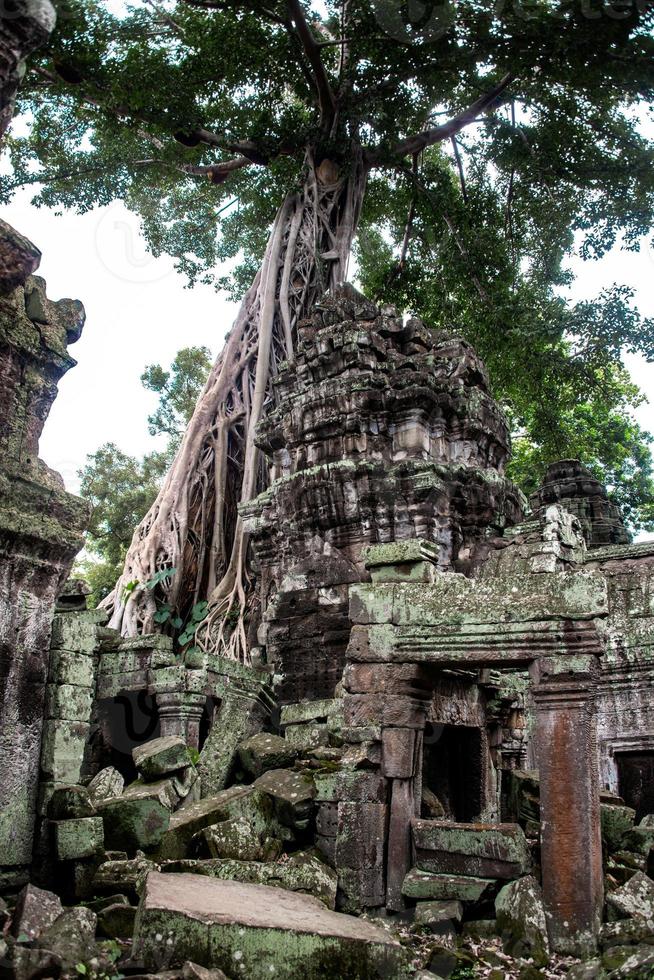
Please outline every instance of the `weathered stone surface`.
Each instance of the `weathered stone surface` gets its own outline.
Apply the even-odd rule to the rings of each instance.
[[[489,879],[443,874],[435,874],[414,869],[406,874],[401,892],[408,898],[436,900],[452,900],[475,903],[492,891],[496,883],[494,879]]]
[[[654,947],[648,944],[625,949],[618,966],[607,960],[606,953],[602,960],[605,965],[614,966],[609,973],[610,980],[650,980],[654,967]]]
[[[189,766],[190,762],[185,742],[181,738],[174,736],[164,736],[150,741],[133,749],[132,754],[135,765],[145,780],[153,780]]]
[[[252,829],[256,832],[264,832],[275,821],[272,801],[266,793],[258,791],[255,786],[234,786],[215,795],[191,804],[176,812],[172,816],[167,830],[163,837],[158,853],[161,859],[180,859],[186,857],[192,839],[206,827],[243,816],[248,820]]]
[[[495,901],[498,932],[504,937],[505,950],[514,955],[532,956],[535,965],[544,966],[549,962],[549,945],[545,913],[540,885],[533,877],[527,876],[503,886]]]
[[[35,939],[63,913],[63,907],[58,896],[51,892],[29,884],[23,888],[18,897],[11,924],[11,934],[15,937],[23,935],[30,939]]]
[[[140,894],[142,886],[149,872],[157,869],[157,865],[141,853],[132,859],[126,859],[108,860],[101,864],[95,873],[93,880],[93,885],[96,892],[106,892],[113,893],[120,890],[129,892],[132,896]]]
[[[309,774],[301,772],[296,772],[286,769],[268,770],[254,782],[254,787],[272,798],[277,817],[281,823],[295,830],[303,830],[307,829],[313,810],[313,804],[316,794],[314,782]]]
[[[170,823],[170,810],[155,797],[135,798],[126,798],[124,796],[103,801],[97,807],[104,824],[105,843],[109,848],[124,849],[129,852],[153,849],[159,845]]]
[[[524,831],[516,824],[466,824],[426,820],[414,820],[412,824],[413,838],[416,854],[416,866],[422,870],[442,874],[456,874],[484,878],[515,878],[527,873],[532,865]]]
[[[162,871],[166,873],[196,873],[224,880],[232,880],[248,883],[268,885],[312,895],[317,898],[332,910],[335,906],[338,877],[334,870],[314,855],[302,852],[296,852],[281,861],[267,862],[219,859],[199,860],[185,860],[162,864]]]
[[[285,739],[273,734],[261,732],[240,743],[238,750],[239,761],[244,770],[255,779],[262,775],[265,771],[285,768],[292,765],[297,755],[297,748],[289,744]]]
[[[98,914],[97,928],[98,934],[107,938],[132,938],[136,914],[136,908],[128,904],[122,902],[107,905],[100,910]]]
[[[205,828],[200,835],[205,844],[209,854],[214,858],[232,859],[244,861],[269,861],[278,858],[282,849],[282,842],[256,829],[245,816],[222,822]]]
[[[97,918],[94,912],[87,908],[81,907],[76,907],[65,910],[39,937],[39,944],[45,949],[50,950],[61,958],[65,971],[74,971],[76,964],[92,957],[94,953]]]
[[[77,818],[94,817],[96,812],[88,792],[84,787],[77,785],[56,787],[53,792],[48,804],[47,814],[51,820],[59,821]]]
[[[124,779],[118,770],[113,767],[107,767],[98,772],[88,785],[88,790],[91,801],[95,806],[104,801],[121,795],[124,788]]]
[[[183,966],[182,971],[182,980],[228,980],[223,971],[215,968],[208,969],[188,960]]]
[[[363,980],[376,975],[400,979],[409,975],[408,960],[402,947],[384,931],[366,922],[328,910],[315,899],[279,889],[210,879],[200,875],[161,875],[154,873],[149,876],[137,916],[134,952],[150,968],[158,966],[162,941],[171,947],[171,964],[181,963],[190,958],[201,965],[222,968],[228,976],[246,976],[252,980],[266,980],[273,974],[282,980],[322,980],[327,973],[345,980]]]
[[[654,930],[654,881],[642,872],[636,872],[627,883],[607,895],[607,905],[623,915],[644,923]]]
[[[53,823],[55,850],[58,861],[77,860],[94,856],[102,852],[104,847],[104,832],[103,821],[101,817],[84,817],[75,819],[59,821]]]
[[[622,919],[614,922],[610,921],[602,924],[599,937],[600,946],[605,949],[648,941],[654,939],[654,927],[643,919]]]
[[[61,959],[54,952],[36,947],[29,947],[19,944],[9,945],[0,939],[0,961],[5,968],[9,977],[16,980],[33,980],[40,977],[49,978],[58,978],[62,972],[63,966]]]
[[[463,913],[462,903],[454,900],[448,901],[428,901],[418,902],[415,909],[414,926],[436,934],[442,934],[448,932],[456,932],[455,928],[461,921]]]

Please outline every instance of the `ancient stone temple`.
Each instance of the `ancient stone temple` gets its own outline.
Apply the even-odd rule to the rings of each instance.
[[[49,659],[46,636],[34,642],[49,672],[46,702],[35,702],[34,719],[45,718],[32,877],[78,907],[59,911],[59,897],[27,888],[15,902],[10,963],[69,970],[71,934],[102,957],[101,935],[119,938],[125,971],[183,977],[322,978],[433,978],[490,965],[484,942],[507,971],[531,977],[558,955],[594,958],[570,977],[649,976],[654,916],[654,702],[652,688],[654,628],[654,544],[632,544],[609,494],[578,460],[552,465],[530,504],[504,474],[510,450],[507,426],[480,359],[464,340],[439,334],[346,288],[324,299],[299,328],[297,356],[278,371],[273,400],[256,436],[272,477],[266,491],[243,507],[262,614],[249,666],[195,649],[182,663],[169,636],[119,637],[99,611],[85,609],[84,584],[71,581],[57,600]],[[38,901],[54,921],[28,949],[15,940]],[[27,298],[24,316],[36,316],[38,302]],[[32,721],[19,716],[11,731],[27,730]],[[47,325],[64,314],[48,305]]]

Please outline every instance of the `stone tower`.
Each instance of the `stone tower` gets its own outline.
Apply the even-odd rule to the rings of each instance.
[[[269,489],[242,509],[259,567],[263,619],[260,640],[279,675],[278,689],[283,703],[330,698],[341,676],[350,627],[347,614],[348,584],[368,579],[362,554],[365,545],[420,539],[431,547],[439,570],[466,570],[484,555],[489,540],[522,517],[524,497],[503,475],[510,448],[507,422],[490,394],[487,373],[477,354],[464,340],[436,334],[416,318],[405,322],[392,307],[378,307],[347,286],[335,296],[326,297],[300,327],[295,361],[285,364],[275,382],[276,404],[259,427],[258,443],[269,459],[272,480]]]

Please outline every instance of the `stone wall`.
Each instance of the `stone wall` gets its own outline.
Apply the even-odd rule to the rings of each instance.
[[[0,673],[0,767],[3,773],[0,791],[0,883],[18,883],[26,878],[32,854],[51,631],[55,601],[80,547],[88,513],[88,504],[65,492],[62,479],[38,458],[38,440],[56,393],[58,380],[75,364],[66,347],[79,338],[85,318],[81,303],[70,300],[52,301],[47,298],[43,279],[30,276],[0,297]],[[22,266],[22,259],[12,266],[12,284]],[[25,246],[24,255],[39,256],[36,249]]]

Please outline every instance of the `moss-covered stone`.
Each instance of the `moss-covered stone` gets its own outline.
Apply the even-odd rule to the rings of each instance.
[[[413,869],[405,876],[402,888],[402,893],[405,897],[420,900],[454,900],[466,903],[475,903],[492,890],[496,883],[494,879],[490,879],[444,874],[436,874]]]
[[[400,944],[385,931],[361,920],[329,911],[317,899],[284,890],[230,881],[217,881],[198,875],[152,875],[148,879],[137,917],[133,954],[144,962],[147,969],[160,969],[162,952],[169,952],[169,965],[178,965],[191,958],[200,965],[221,968],[229,976],[246,976],[250,980],[268,980],[272,975],[281,980],[323,980],[327,975],[342,980],[368,980],[382,976],[403,980],[410,975],[409,958]]]
[[[101,817],[84,817],[80,818],[53,822],[55,852],[58,860],[63,861],[77,860],[92,857],[102,852],[104,847],[104,832],[103,821]]]
[[[154,780],[188,766],[189,760],[186,744],[182,739],[176,736],[164,736],[152,740],[136,747],[132,751],[133,761],[145,781]]]
[[[298,749],[279,736],[269,733],[261,732],[240,743],[237,750],[240,764],[247,774],[256,779],[268,770],[283,769],[293,764],[298,753]]]
[[[531,956],[537,966],[545,966],[549,961],[549,945],[545,913],[540,885],[533,877],[527,876],[503,886],[496,899],[495,904],[498,931],[503,938],[505,950],[516,956]]]
[[[297,852],[281,861],[267,862],[215,859],[203,860],[186,860],[162,864],[162,871],[166,873],[195,873],[223,880],[230,880],[278,887],[311,895],[318,899],[329,908],[333,909],[335,905],[338,877],[335,871],[312,854]]]
[[[69,785],[54,788],[49,800],[47,808],[48,817],[52,820],[58,821],[95,816],[96,810],[92,803],[87,789],[80,785]]]
[[[214,858],[231,859],[245,861],[270,861],[278,858],[282,850],[282,842],[256,829],[245,816],[210,826],[201,831],[199,836],[209,854]]]
[[[120,797],[102,802],[97,809],[103,820],[106,845],[111,848],[122,849],[132,853],[137,850],[152,850],[158,846],[168,828],[170,820],[170,810],[156,798],[128,798]]]

